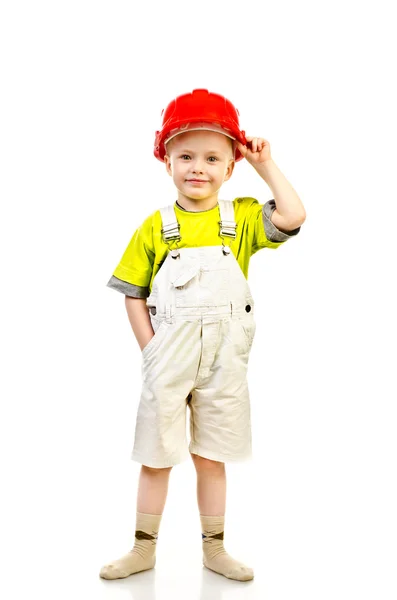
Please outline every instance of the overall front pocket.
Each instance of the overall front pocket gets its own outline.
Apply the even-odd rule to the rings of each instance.
[[[183,281],[183,285],[175,285],[175,304],[177,308],[194,307],[200,306],[211,307],[227,306],[229,303],[229,271],[226,269],[216,269],[210,270],[204,269],[200,269],[197,273],[188,278],[178,280]]]

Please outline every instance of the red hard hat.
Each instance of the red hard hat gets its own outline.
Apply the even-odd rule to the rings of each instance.
[[[163,120],[161,130],[156,132],[154,148],[154,155],[163,162],[166,152],[164,144],[177,134],[192,130],[207,130],[219,132],[239,141],[243,144],[247,144],[244,131],[240,130],[238,112],[231,102],[221,95],[209,92],[205,89],[196,89],[191,93],[180,95],[170,102],[166,109],[162,111]],[[235,154],[235,161],[241,160],[243,157],[236,147]]]

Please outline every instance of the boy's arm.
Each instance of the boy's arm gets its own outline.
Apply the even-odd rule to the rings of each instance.
[[[306,216],[305,210],[302,203],[295,190],[282,173],[273,160],[253,166],[272,191],[276,205],[276,209],[271,213],[271,220],[279,230],[287,232],[300,227],[305,220]]]
[[[306,213],[303,205],[295,190],[282,173],[273,160],[271,156],[269,142],[263,138],[251,137],[246,136],[248,144],[244,145],[237,141],[236,144],[240,152],[255,169],[264,181],[267,183],[273,194],[276,205],[276,208],[271,215],[271,219],[274,224],[279,230],[287,232],[296,229],[302,225],[306,217]]]
[[[141,350],[141,352],[154,335],[154,331],[151,324],[149,313],[146,303],[146,299],[125,296],[125,303],[128,316],[131,326]]]

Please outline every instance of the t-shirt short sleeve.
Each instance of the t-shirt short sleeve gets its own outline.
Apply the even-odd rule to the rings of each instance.
[[[141,288],[148,288],[153,270],[154,259],[155,255],[153,247],[153,236],[152,219],[153,215],[150,215],[134,233],[113,273],[113,277],[126,283]]]
[[[264,204],[260,204],[257,199],[248,197],[238,198],[236,208],[238,212],[238,218],[241,223],[243,239],[249,243],[250,255],[254,254],[259,250],[266,247],[276,249],[292,236],[298,234],[299,228],[288,234],[277,229],[271,221],[271,215],[275,207],[275,200],[270,200]]]
[[[267,239],[276,242],[284,242],[291,238],[300,232],[300,226],[293,230],[289,230],[288,233],[277,228],[274,224],[271,219],[272,214],[276,208],[276,204],[274,199],[271,199],[264,204],[262,209],[262,213],[265,232]]]

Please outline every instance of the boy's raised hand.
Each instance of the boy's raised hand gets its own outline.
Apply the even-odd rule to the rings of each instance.
[[[246,136],[247,141],[247,145],[242,144],[236,140],[236,145],[238,149],[251,165],[256,166],[267,162],[272,160],[270,149],[270,143],[263,138],[257,137],[252,137]]]

